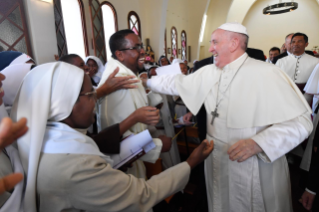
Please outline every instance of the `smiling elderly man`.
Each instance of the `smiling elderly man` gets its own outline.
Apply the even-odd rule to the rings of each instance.
[[[180,95],[187,107],[193,114],[197,113],[204,102],[207,113],[207,138],[214,140],[215,150],[205,161],[207,193],[208,191],[209,212],[229,212],[246,211],[255,212],[292,211],[290,189],[289,172],[285,154],[295,147],[309,135],[313,128],[310,116],[311,110],[299,90],[286,74],[276,66],[250,58],[245,52],[248,40],[248,34],[245,27],[237,23],[227,23],[222,25],[212,33],[210,51],[214,56],[214,64],[208,65],[200,69],[195,73],[187,76],[181,75],[167,75],[154,77],[149,80],[143,80],[144,85],[149,87],[154,91],[174,95]]]

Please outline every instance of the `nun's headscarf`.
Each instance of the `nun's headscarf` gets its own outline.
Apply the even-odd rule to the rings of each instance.
[[[161,67],[162,66],[161,61],[162,58],[166,58],[168,62],[169,65],[170,63],[170,62],[166,56],[163,55],[159,58],[158,63]]]
[[[19,88],[25,75],[29,72],[34,64],[30,63],[25,63],[31,60],[33,61],[29,56],[25,54],[20,52],[10,51],[0,52],[0,70],[3,75],[7,78],[3,81],[3,86],[2,86],[5,93],[5,97],[4,95],[3,100],[4,105],[6,108],[8,113],[10,114],[11,107],[12,105]]]
[[[83,70],[69,64],[61,62],[55,62],[38,66],[31,71],[24,79],[13,105],[11,113],[11,118],[16,121],[23,117],[27,117],[27,126],[29,127],[29,131],[22,137],[18,139],[18,144],[19,152],[23,167],[27,175],[27,181],[26,192],[24,202],[24,207],[25,211],[36,211],[36,185],[37,173],[41,149],[43,144],[46,127],[48,121],[60,121],[66,119],[71,113],[80,93],[84,78],[84,74]],[[72,86],[70,86],[70,82],[72,82]]]
[[[181,63],[185,64],[184,61],[178,58],[174,59],[172,62],[172,64],[179,63],[180,64]]]
[[[97,63],[98,69],[97,73],[92,77],[95,83],[98,84],[99,84],[100,81],[105,68],[105,67],[102,62],[98,57],[93,56],[89,56],[85,58],[85,62],[87,65],[88,60],[91,59],[95,61]]]
[[[4,52],[0,52],[0,71],[7,67],[7,66],[12,65],[20,64],[25,63],[31,60],[34,62],[33,59],[29,56],[23,53],[15,51],[2,51]]]

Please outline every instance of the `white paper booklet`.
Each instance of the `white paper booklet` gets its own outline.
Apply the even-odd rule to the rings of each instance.
[[[178,74],[182,74],[179,64],[180,63],[176,63],[174,64],[165,66],[157,68],[156,71],[156,72],[158,76],[165,75],[169,75],[173,74],[174,75]]]
[[[117,169],[119,168],[128,162],[134,161],[150,151],[156,147],[150,134],[148,130],[145,130],[135,135],[131,135],[126,138],[121,142],[120,149],[120,154],[114,154],[110,155],[112,160],[114,161],[113,164],[113,168]]]

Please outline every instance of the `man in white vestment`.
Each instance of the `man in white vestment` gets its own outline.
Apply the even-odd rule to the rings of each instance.
[[[120,30],[111,36],[109,43],[112,54],[112,58],[108,61],[108,65],[103,73],[102,78],[98,86],[99,87],[104,83],[110,74],[117,68],[119,68],[119,73],[115,76],[135,76],[136,78],[138,72],[143,69],[145,58],[145,52],[139,37],[130,30]],[[99,130],[103,129],[111,125],[121,122],[137,109],[149,105],[145,90],[141,82],[138,82],[135,89],[125,90],[124,89],[113,92],[100,101],[97,120]],[[146,176],[146,171],[142,160],[155,163],[162,151],[169,151],[171,140],[166,137],[161,139],[155,138],[153,140],[158,147],[145,155],[139,160],[133,163],[133,167],[126,172],[132,174],[136,177],[145,178]],[[147,129],[147,125],[141,123],[137,123],[124,134],[124,137],[129,136],[131,134],[137,134]],[[164,144],[162,149],[162,143]]]
[[[197,113],[204,102],[207,113],[207,138],[214,139],[215,150],[205,161],[205,175],[208,198],[209,212],[236,212],[240,211],[261,212],[292,212],[291,193],[288,167],[285,154],[295,147],[311,133],[313,127],[310,117],[311,110],[300,91],[287,75],[278,67],[248,57],[245,52],[248,41],[248,34],[245,27],[237,23],[225,23],[214,31],[211,38],[210,52],[214,54],[214,64],[208,65],[200,69],[195,73],[189,76],[177,75],[167,75],[154,77],[147,81],[143,80],[143,84],[154,91],[172,95],[180,95],[187,107],[193,114]]]
[[[281,69],[287,73],[287,74],[296,84],[302,92],[311,74],[315,67],[319,63],[319,59],[305,53],[305,49],[308,45],[308,38],[306,34],[300,33],[296,33],[292,36],[291,43],[291,54],[278,60],[275,64],[281,68]],[[305,97],[310,105],[312,97],[306,94]]]

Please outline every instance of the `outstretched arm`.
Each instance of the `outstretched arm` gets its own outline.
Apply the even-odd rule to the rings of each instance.
[[[143,85],[144,87],[148,87],[149,88],[155,92],[164,94],[169,95],[174,95],[178,96],[179,94],[176,88],[175,83],[176,76],[179,76],[177,75],[163,75],[161,76],[155,76],[150,79],[142,79]]]

